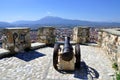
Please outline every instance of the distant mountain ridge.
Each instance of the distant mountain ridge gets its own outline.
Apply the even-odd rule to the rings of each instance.
[[[19,21],[13,22],[13,24],[79,24],[80,25],[81,24],[82,25],[94,23],[89,21],[76,20],[66,19],[58,17],[48,16],[45,17],[41,18],[40,20],[32,21],[23,21],[25,20],[21,21],[23,20]]]
[[[10,27],[15,26],[27,26],[32,28],[42,26],[55,26],[57,27],[62,26],[83,26],[98,27],[102,27],[100,26],[109,27],[120,27],[120,23],[114,22],[93,22],[89,21],[77,20],[66,19],[58,17],[49,16],[45,16],[47,17],[44,17],[39,20],[31,21],[23,20],[10,23],[2,22],[0,22],[0,27],[12,26]]]
[[[0,28],[9,27],[10,26],[14,26],[12,24],[5,22],[0,22]]]

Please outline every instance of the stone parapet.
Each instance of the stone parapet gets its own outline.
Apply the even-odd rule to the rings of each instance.
[[[42,43],[46,43],[47,45],[52,44],[56,43],[55,42],[55,37],[54,32],[55,28],[51,27],[42,27],[38,29],[38,42]]]
[[[120,70],[120,29],[118,28],[114,28],[116,29],[103,29],[99,30],[98,35],[98,42],[97,42],[99,46],[103,48],[107,53],[107,54],[109,57],[113,62],[117,62]]]
[[[87,27],[75,27],[73,30],[73,41],[75,41],[77,43],[82,43],[83,44],[89,42],[89,29],[91,28]]]
[[[19,28],[6,28],[4,31],[4,35],[3,33],[2,39],[3,43],[2,41],[2,47],[5,49],[10,50],[11,53],[14,53],[22,51],[26,49],[30,49],[31,45],[30,37],[30,33],[28,32],[30,32],[30,28],[23,28],[17,27]]]

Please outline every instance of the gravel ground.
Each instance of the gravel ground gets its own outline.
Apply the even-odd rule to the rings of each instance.
[[[68,73],[61,73],[57,71],[53,68],[52,64],[53,48],[51,47],[42,48],[37,50],[28,52],[20,53],[19,53],[14,56],[13,57],[0,59],[0,80],[113,80],[113,77],[111,75],[115,73],[111,66],[112,64],[108,58],[106,57],[105,53],[102,49],[94,47],[81,45],[81,56],[82,54],[81,69],[79,70],[75,70],[74,72]]]

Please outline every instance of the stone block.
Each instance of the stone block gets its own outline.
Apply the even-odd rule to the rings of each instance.
[[[19,52],[23,50],[31,47],[30,33],[28,32],[30,32],[30,28],[22,28],[18,27],[20,28],[6,28],[4,31],[5,35],[4,33],[2,39],[3,37],[2,41],[3,39],[2,46],[3,48],[9,50],[13,53]]]
[[[82,43],[83,44],[89,42],[89,29],[91,28],[87,27],[75,27],[73,30],[73,41],[75,41],[77,43]]]
[[[120,31],[117,30],[119,29],[104,29],[100,30],[98,34],[98,38],[101,38],[99,39],[98,40],[99,46],[100,44],[102,48],[107,52],[109,57],[113,62],[117,62],[118,63],[119,71],[120,69]]]
[[[51,27],[42,27],[38,29],[38,42],[43,43],[45,43],[49,45],[50,44],[54,44],[55,42],[55,37],[54,32],[55,28]]]

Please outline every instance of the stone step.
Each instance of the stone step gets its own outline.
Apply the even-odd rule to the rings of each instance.
[[[46,46],[46,44],[45,43],[41,43],[37,42],[35,43],[31,43],[31,50],[33,50],[41,48]],[[0,58],[2,58],[8,56],[10,53],[10,51],[3,48],[0,48]]]
[[[56,43],[61,44],[59,45],[64,45],[64,41],[57,41]],[[77,43],[74,41],[70,41],[70,44],[75,45]]]
[[[41,43],[37,42],[35,43],[31,43],[31,50],[37,49],[43,47],[47,45],[45,43]]]
[[[10,51],[2,48],[0,48],[0,58],[2,58],[8,55],[9,53],[10,55]]]

